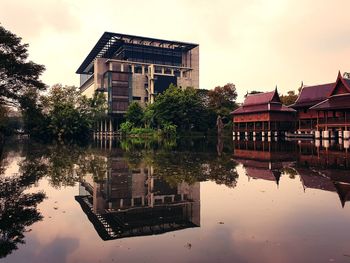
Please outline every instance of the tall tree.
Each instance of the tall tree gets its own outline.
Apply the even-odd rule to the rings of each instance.
[[[230,113],[230,112],[236,108],[237,108],[237,105],[235,101],[237,97],[237,93],[235,85],[232,83],[228,83],[222,87],[218,86],[208,92],[209,101],[208,102],[208,106],[214,110],[217,114],[222,116],[228,120],[231,120]]]
[[[19,99],[27,88],[35,88],[41,90],[45,90],[45,85],[39,78],[45,69],[45,67],[28,60],[28,44],[21,44],[21,38],[12,33],[0,25],[0,104],[16,104]]]

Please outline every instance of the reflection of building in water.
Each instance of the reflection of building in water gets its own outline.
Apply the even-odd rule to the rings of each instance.
[[[261,141],[235,141],[234,158],[241,163],[242,163],[246,171],[248,178],[259,179],[274,181],[279,185],[279,181],[281,174],[281,169],[292,161],[293,157],[290,153],[293,145],[288,143],[283,144],[279,144],[271,142]]]
[[[200,226],[200,186],[198,182],[191,185],[184,183],[180,183],[175,186],[170,185],[164,181],[153,176],[153,168],[140,165],[139,168],[131,170],[125,160],[120,157],[113,157],[109,159],[109,169],[106,179],[97,183],[87,179],[81,182],[79,193],[76,199],[79,203],[100,236],[104,240],[135,236],[158,234],[187,228]]]
[[[305,192],[307,188],[323,190],[324,191],[336,192],[338,194],[342,207],[345,207],[345,202],[350,201],[350,179],[347,171],[347,175],[338,170],[314,171],[306,168],[298,167],[296,169],[300,177],[304,190]]]
[[[261,179],[270,181],[274,181],[278,184],[284,167],[292,167],[296,175],[299,175],[302,185],[305,191],[309,188],[337,193],[343,207],[347,201],[350,201],[350,196],[349,157],[348,152],[340,145],[333,144],[328,147],[317,146],[316,144],[309,141],[299,141],[298,144],[291,142],[278,143],[274,142],[258,141],[234,141],[234,158],[244,166],[248,178]]]
[[[334,143],[331,144],[321,145],[320,141],[316,141],[315,144],[311,144],[310,141],[301,141],[298,145],[298,154],[296,155],[298,164],[305,166],[311,166],[327,168],[347,169],[350,168],[350,155],[346,149],[344,149],[343,145]],[[322,141],[323,144],[329,141]]]

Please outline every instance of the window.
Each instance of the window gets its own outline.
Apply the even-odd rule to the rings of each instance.
[[[133,96],[133,101],[141,101],[141,97],[137,96]]]

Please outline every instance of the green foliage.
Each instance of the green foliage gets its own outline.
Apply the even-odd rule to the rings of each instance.
[[[176,137],[176,130],[177,126],[173,124],[169,123],[164,123],[162,129],[162,134],[166,137],[171,138]]]
[[[138,127],[142,126],[144,118],[144,111],[140,104],[136,102],[132,102],[129,106],[125,116],[127,121],[128,121],[133,124],[134,127]]]
[[[31,61],[27,61],[28,55],[27,51],[28,47],[28,44],[21,44],[21,38],[12,33],[0,25],[0,100],[0,104],[14,104],[21,98],[26,90],[31,88],[43,90],[47,87],[39,80],[39,77],[45,69],[44,66],[36,64]]]
[[[28,89],[24,94],[24,95],[20,100],[20,105],[22,113],[23,124],[24,132],[28,133],[33,137],[42,138],[42,139],[46,138],[51,137],[51,133],[49,129],[49,125],[50,121],[49,117],[43,113],[43,109],[41,104],[39,101],[39,95],[37,90],[33,89]]]
[[[213,110],[216,114],[217,115],[219,115],[223,117],[223,121],[228,122],[232,121],[231,120],[231,112],[238,107],[235,101],[237,97],[237,93],[235,85],[231,83],[228,83],[222,87],[218,86],[208,92],[208,107]]]
[[[26,96],[21,99],[21,105],[24,123],[25,131],[34,137],[50,137],[60,139],[85,139],[91,132],[95,122],[101,118],[105,114],[106,104],[105,98],[99,94],[95,94],[93,98],[89,99],[81,95],[77,88],[73,86],[63,86],[60,84],[56,84],[49,89],[49,93],[44,96],[39,97],[39,94],[34,90],[27,91]]]
[[[131,122],[127,121],[123,123],[120,126],[120,131],[124,134],[126,134],[130,133],[131,129],[132,129],[133,125]]]
[[[298,97],[298,95],[294,93],[296,92],[294,91],[288,91],[287,95],[284,95],[280,96],[280,97],[282,104],[286,105],[286,106],[290,105],[294,103]]]
[[[157,96],[154,105],[153,103],[154,118],[157,125],[164,126],[165,123],[170,124],[176,125],[178,131],[183,132],[194,130],[199,131],[205,131],[208,127],[206,123],[207,111],[205,107],[204,107],[196,93],[196,90],[192,88],[188,88],[183,90],[173,85],[171,85],[164,93]]]

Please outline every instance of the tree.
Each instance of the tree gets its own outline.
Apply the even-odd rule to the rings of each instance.
[[[245,98],[249,95],[259,94],[263,92],[254,90],[248,93],[248,91],[244,96]]]
[[[132,102],[129,106],[126,113],[126,120],[130,122],[134,127],[138,127],[142,126],[143,121],[144,117],[144,111],[140,104],[136,102]]]
[[[103,94],[95,94],[91,99],[81,95],[77,88],[73,86],[64,86],[60,84],[56,84],[49,89],[49,93],[40,97],[37,91],[32,89],[28,90],[20,100],[24,123],[25,131],[34,137],[48,137],[62,139],[82,139],[87,137],[91,132],[96,121],[100,119],[104,114],[107,107],[106,101]]]
[[[46,88],[45,84],[38,79],[45,69],[43,65],[36,64],[31,61],[27,61],[28,55],[27,50],[28,44],[21,44],[21,38],[12,33],[0,25],[0,104],[16,104],[19,99],[28,88],[33,88],[43,90]]]
[[[230,114],[236,107],[237,109],[237,105],[235,101],[237,97],[237,93],[235,85],[231,83],[228,83],[222,87],[218,86],[208,92],[209,101],[208,106],[213,109],[216,113],[217,115],[221,115],[222,116],[228,120],[232,120]]]
[[[298,97],[298,95],[294,93],[296,92],[294,91],[289,91],[288,90],[287,95],[284,95],[280,96],[280,97],[282,104],[287,105],[287,106],[293,104],[296,100]]]
[[[178,131],[184,132],[193,130],[196,131],[206,131],[208,123],[207,122],[207,111],[201,102],[196,94],[196,90],[192,88],[187,88],[183,90],[171,84],[169,88],[165,90],[165,92],[157,96],[152,108],[154,114],[154,118],[157,125],[162,126],[171,124],[176,125]]]
[[[24,93],[24,95],[19,99],[22,115],[24,132],[31,135],[33,137],[44,139],[45,138],[51,137],[51,133],[49,130],[49,123],[50,121],[48,116],[43,113],[43,108],[39,100],[39,95],[37,90],[33,89],[27,89]]]

